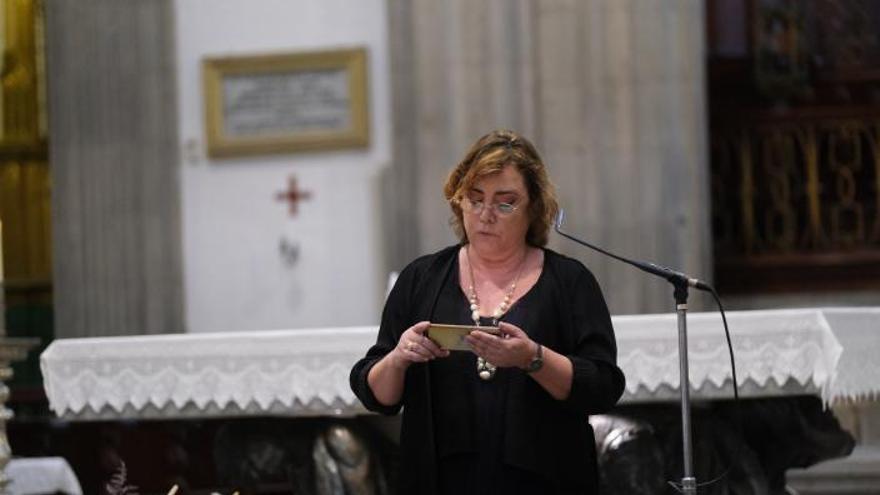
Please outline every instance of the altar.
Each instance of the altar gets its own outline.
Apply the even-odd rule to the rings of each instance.
[[[196,486],[240,487],[245,481],[274,480],[276,487],[290,475],[281,461],[265,464],[265,459],[285,459],[298,465],[309,465],[332,428],[341,425],[372,439],[372,446],[393,465],[398,419],[368,414],[349,389],[349,370],[376,339],[376,326],[225,333],[213,333],[56,340],[40,357],[49,408],[86,441],[99,437],[113,438],[99,456],[125,458],[141,469],[142,480],[165,476],[152,489],[188,482]],[[742,442],[757,442],[738,462],[766,464],[765,483],[784,486],[787,469],[802,466],[805,453],[817,459],[846,455],[852,448],[852,437],[842,431],[829,411],[829,405],[878,396],[880,389],[880,327],[880,308],[821,308],[729,312],[727,316],[736,359],[737,376],[746,428]],[[618,361],[628,380],[621,403],[610,418],[590,418],[614,426],[630,423],[630,452],[653,452],[651,459],[624,467],[630,479],[639,479],[634,472],[652,464],[659,491],[675,466],[662,459],[677,459],[679,386],[677,321],[674,314],[613,316],[618,346]],[[729,357],[721,319],[718,313],[691,313],[688,319],[690,382],[698,461],[725,454],[718,447],[736,436],[733,425],[732,388]],[[151,460],[163,452],[146,450],[145,437],[171,451],[211,460],[217,474],[192,475],[190,464],[157,465]],[[600,438],[608,429],[594,422],[601,464],[621,466],[604,448],[615,443]],[[95,486],[105,474],[84,461],[76,471],[92,470],[84,486]],[[606,489],[607,493],[658,493],[662,491],[635,492],[630,488]]]
[[[226,417],[250,415],[307,416],[350,416],[366,413],[349,388],[348,375],[352,365],[376,339],[376,326],[231,333],[170,335],[56,340],[40,357],[44,384],[50,407],[58,416],[74,420],[188,417]],[[728,312],[741,397],[764,397],[798,394],[818,394],[826,403],[876,395],[880,389],[880,362],[872,357],[880,354],[880,308],[820,308]],[[613,316],[619,351],[618,361],[628,380],[622,403],[678,401],[677,328],[675,314]],[[732,398],[729,357],[719,313],[691,313],[688,319],[690,382],[694,400]]]

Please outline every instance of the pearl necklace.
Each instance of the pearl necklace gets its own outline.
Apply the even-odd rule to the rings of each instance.
[[[469,247],[465,247],[465,253],[468,264],[470,279],[470,284],[468,288],[471,316],[475,326],[481,326],[480,321],[480,314],[479,299],[475,287],[475,279],[472,264],[469,255]],[[499,320],[509,308],[518,281],[522,273],[527,255],[526,253],[521,261],[518,272],[504,298],[492,313],[492,325],[497,327]],[[478,356],[477,361],[477,369],[479,377],[484,380],[489,380],[493,378],[497,371],[497,367],[483,358]]]

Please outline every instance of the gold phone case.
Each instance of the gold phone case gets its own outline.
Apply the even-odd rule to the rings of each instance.
[[[492,327],[461,325],[439,324],[431,324],[426,333],[428,337],[441,347],[450,350],[471,351],[470,347],[464,339],[471,331],[482,331],[496,335],[500,335],[502,331],[497,327]]]

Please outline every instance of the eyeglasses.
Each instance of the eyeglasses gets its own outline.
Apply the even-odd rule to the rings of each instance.
[[[478,200],[473,200],[469,198],[462,198],[459,202],[463,210],[474,215],[480,215],[483,211],[486,205],[484,201]],[[500,216],[508,216],[514,213],[520,206],[510,203],[502,202],[500,203],[492,203],[490,207],[494,213]]]

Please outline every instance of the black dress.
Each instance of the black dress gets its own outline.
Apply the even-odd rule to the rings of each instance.
[[[491,493],[502,493],[511,495],[543,493],[550,484],[540,474],[510,466],[503,462],[504,430],[506,394],[512,369],[498,368],[494,377],[490,380],[480,379],[477,372],[477,359],[475,354],[464,351],[453,351],[445,362],[434,366],[437,371],[434,376],[444,372],[459,375],[467,388],[460,390],[451,390],[447,387],[437,387],[439,400],[444,400],[449,393],[463,393],[471,395],[474,407],[471,416],[475,440],[470,449],[439,454],[439,494],[460,495],[483,495]],[[468,325],[473,324],[469,301],[460,288],[459,267],[457,256],[450,276],[444,285],[436,305],[433,322]],[[534,286],[516,302],[500,320],[522,327],[531,294],[540,291],[541,276]],[[491,326],[495,322],[490,318],[482,317],[480,325]]]
[[[408,367],[401,402],[390,407],[377,402],[366,380],[371,367],[395,347],[402,332],[419,321],[428,320],[440,323],[471,324],[469,304],[458,282],[458,246],[454,246],[412,262],[401,274],[386,303],[377,342],[354,367],[351,374],[351,387],[368,409],[386,414],[395,414],[403,407],[401,438],[399,493],[549,494],[596,493],[597,479],[594,438],[586,414],[603,412],[613,406],[622,393],[625,379],[616,364],[616,347],[608,311],[596,280],[581,263],[546,249],[544,267],[536,284],[501,318],[523,329],[533,340],[568,357],[574,366],[570,396],[562,401],[555,399],[519,368],[499,368],[493,380],[483,381],[477,375],[475,354],[455,350],[451,356]]]

